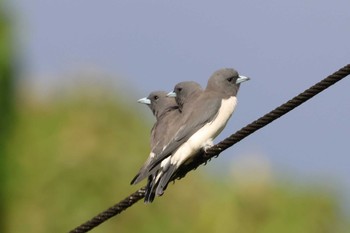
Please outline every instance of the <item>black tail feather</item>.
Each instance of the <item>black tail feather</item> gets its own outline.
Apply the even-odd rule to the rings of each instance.
[[[163,195],[163,194],[166,189],[168,184],[171,179],[177,168],[176,165],[170,165],[168,169],[163,173],[157,186],[156,193],[159,196]]]
[[[155,195],[155,193],[152,189],[153,185],[154,185],[155,177],[154,175],[150,175],[148,178],[148,182],[146,187],[146,191],[144,201],[146,203],[152,203],[154,199]]]

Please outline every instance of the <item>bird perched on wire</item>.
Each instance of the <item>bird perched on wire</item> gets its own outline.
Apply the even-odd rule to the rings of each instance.
[[[163,91],[154,91],[149,94],[149,96],[138,100],[138,102],[144,104],[148,105],[153,114],[156,118],[156,121],[152,128],[151,132],[150,143],[151,150],[150,154],[148,158],[137,174],[131,182],[131,184],[135,184],[147,177],[148,177],[148,182],[147,187],[150,186],[155,174],[152,174],[148,173],[148,166],[154,157],[162,151],[164,147],[169,141],[173,135],[177,131],[171,131],[168,126],[175,123],[179,117],[180,113],[178,105],[176,103],[175,99],[167,97],[167,93]],[[146,195],[148,200],[151,194],[150,193]],[[156,169],[154,169],[154,173],[156,173]]]
[[[166,93],[161,91],[153,92],[146,98],[141,98],[138,102],[146,104],[150,107],[157,120],[152,129],[151,138],[151,152],[148,159],[130,184],[135,184],[137,183],[146,177],[148,177],[148,182],[146,187],[145,202],[153,202],[155,191],[153,188],[157,186],[154,185],[161,169],[159,164],[149,172],[149,165],[152,160],[156,159],[156,157],[167,145],[178,129],[178,125],[182,116],[181,113],[186,106],[189,99],[199,94],[202,90],[201,86],[197,83],[190,81],[182,82],[177,85],[177,95],[175,99],[166,96]],[[175,100],[179,104],[175,105]]]
[[[155,194],[159,196],[162,195],[173,175],[180,166],[187,160],[196,155],[200,151],[205,150],[213,145],[213,139],[222,131],[235,109],[237,102],[237,94],[241,83],[250,79],[239,75],[237,71],[233,69],[226,68],[217,71],[209,78],[206,89],[194,98],[189,100],[186,108],[188,111],[183,110],[179,124],[175,127],[178,129],[162,152],[153,158],[148,167],[150,173],[156,167],[158,167],[158,172],[155,180],[152,184],[151,190],[156,190]]]
[[[173,91],[168,93],[167,96],[170,97],[175,97],[176,102],[179,107],[180,112],[184,111],[184,107],[187,107],[189,102],[193,101],[192,100],[197,98],[202,92],[203,91],[201,86],[197,82],[191,81],[186,81],[176,84]]]

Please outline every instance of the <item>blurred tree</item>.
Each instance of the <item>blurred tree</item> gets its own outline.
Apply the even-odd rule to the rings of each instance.
[[[4,8],[0,8],[0,173],[0,189],[3,189],[6,180],[7,194],[0,190],[0,233],[29,232],[42,233],[66,232],[80,224],[123,198],[141,186],[130,186],[129,182],[147,157],[150,127],[139,113],[132,110],[138,106],[118,101],[122,96],[114,96],[115,90],[90,88],[85,91],[73,90],[71,95],[60,92],[57,99],[46,98],[44,102],[34,98],[29,91],[23,94],[24,98],[16,102],[16,124],[13,124],[14,108],[14,56],[11,24]],[[145,205],[141,201],[127,211],[96,228],[92,232],[170,232],[271,233],[278,232],[297,233],[336,233],[347,232],[343,217],[337,206],[337,198],[319,189],[295,190],[291,185],[286,188],[274,183],[251,183],[243,180],[241,185],[228,179],[223,183],[219,177],[205,177],[201,168],[179,181],[177,186],[170,185],[165,195],[150,205]],[[4,210],[6,202],[6,216]]]
[[[133,109],[145,107],[132,103],[120,104],[118,96],[112,97],[105,94],[119,92],[104,90],[98,92],[92,89],[83,94],[80,90],[72,91],[73,96],[68,96],[63,93],[58,94],[60,99],[39,101],[29,96],[18,102],[17,119],[9,145],[11,192],[7,201],[10,205],[8,221],[8,233],[26,232],[30,233],[59,232],[66,232],[122,199],[142,185],[130,186],[129,183],[147,156],[150,126],[143,122],[144,117]],[[292,184],[284,188],[272,181],[256,183],[245,180],[236,183],[230,178],[225,181],[218,177],[204,176],[202,167],[174,185],[170,185],[164,196],[156,199],[154,203],[145,206],[141,201],[125,212],[97,227],[91,232],[172,232],[269,233],[279,232],[318,233],[334,233],[347,232],[340,227],[344,221],[334,196],[320,189],[295,189]]]
[[[6,182],[6,175],[5,171],[6,165],[5,143],[10,129],[13,115],[14,83],[14,49],[13,44],[12,25],[7,10],[6,12],[4,1],[1,0],[0,3],[0,185],[0,232],[4,232],[5,214],[5,191],[6,185],[4,185]]]

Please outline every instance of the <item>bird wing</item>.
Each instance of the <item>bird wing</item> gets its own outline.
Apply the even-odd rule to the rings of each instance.
[[[160,154],[155,156],[154,160],[152,160],[148,167],[151,171],[158,164],[166,158],[172,154],[185,142],[196,132],[205,125],[205,124],[214,120],[221,106],[221,98],[213,96],[205,96],[208,97],[204,100],[200,98],[192,104],[194,106],[189,106],[193,109],[187,116],[183,116],[182,124],[177,132],[170,142],[166,147]]]
[[[165,114],[159,118],[152,128],[151,133],[151,152],[148,158],[137,174],[130,183],[135,184],[139,182],[151,174],[149,167],[150,163],[156,158],[156,156],[162,152],[164,147],[168,144],[171,139],[171,135],[175,134],[176,131],[172,132],[168,129],[169,124],[173,124],[176,123],[177,119],[179,113],[176,108],[169,111]]]

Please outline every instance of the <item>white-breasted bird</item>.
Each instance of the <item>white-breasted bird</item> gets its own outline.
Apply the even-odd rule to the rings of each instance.
[[[182,111],[181,122],[175,126],[178,129],[164,150],[151,161],[149,165],[149,172],[158,166],[158,174],[151,190],[156,190],[156,195],[162,195],[175,171],[187,160],[202,150],[205,150],[213,145],[213,139],[222,131],[235,109],[237,102],[237,94],[241,83],[250,79],[240,75],[233,69],[226,68],[216,71],[209,79],[206,89],[195,98],[188,100],[187,111]]]

